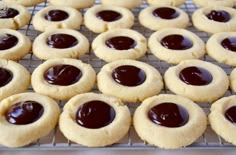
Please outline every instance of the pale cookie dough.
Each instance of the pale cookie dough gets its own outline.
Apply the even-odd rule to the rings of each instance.
[[[27,7],[34,6],[40,3],[45,2],[45,0],[3,0],[3,1],[17,4],[22,5]]]
[[[141,5],[142,4],[142,0],[101,0],[101,3],[106,5],[110,5],[124,7],[130,9],[132,9],[137,7]]]
[[[0,29],[0,58],[3,59],[13,60],[15,61],[19,60],[29,53],[31,50],[31,42],[29,38],[21,33],[17,31],[9,29]],[[14,38],[13,41],[12,43],[12,38]],[[11,42],[11,44],[8,43]],[[12,47],[9,46],[11,45]]]
[[[148,45],[150,50],[158,59],[168,62],[168,63],[177,64],[184,60],[191,59],[198,59],[204,56],[205,52],[205,43],[195,34],[189,31],[184,29],[174,28],[165,28],[167,29],[162,29],[158,31],[153,33],[150,37],[148,41]],[[184,50],[175,50],[164,47],[161,43],[161,40],[166,37],[171,35],[181,35],[188,38],[192,43],[192,47],[189,48]]]
[[[51,29],[63,28],[74,29],[79,29],[81,24],[82,24],[82,16],[80,12],[75,9],[70,7],[60,6],[49,6],[47,7],[42,9],[34,15],[32,22],[33,25],[35,29],[42,32]],[[50,16],[48,17],[54,20],[54,21],[46,19],[47,16]],[[64,15],[65,16],[64,18],[60,17],[60,16]],[[62,13],[60,15],[60,12],[64,12]],[[55,18],[58,18],[56,21]]]
[[[159,7],[151,6],[144,9],[142,10],[139,15],[139,20],[140,24],[149,29],[154,30],[159,30],[161,29],[170,27],[183,28],[187,27],[189,22],[189,18],[187,14],[182,10],[178,8],[169,6],[167,7]],[[163,12],[168,9],[172,9],[176,11],[175,15],[176,14],[178,14],[176,18],[171,19],[167,19],[160,17],[155,16],[153,12],[157,9],[163,9]]]
[[[55,5],[66,6],[78,9],[82,9],[90,7],[94,4],[95,0],[49,0],[49,2],[51,5]]]
[[[231,110],[231,114],[234,113],[233,115],[231,115],[235,120],[235,110],[236,109],[232,110],[233,109],[229,109],[234,107],[235,108],[236,104],[235,102],[236,98],[235,94],[234,96],[225,97],[219,100],[214,103],[213,104],[211,108],[211,112],[208,117],[212,129],[220,136],[226,141],[236,145],[236,134],[235,132],[236,128],[236,124],[229,119],[227,117],[231,117],[229,115],[227,116],[226,113],[228,114],[230,114],[226,111]]]
[[[201,8],[195,11],[192,16],[193,26],[200,30],[212,34],[220,32],[227,32],[236,31],[236,10],[232,8],[218,6],[208,7]],[[214,10],[217,11],[224,11],[228,13],[231,17],[230,18],[227,22],[220,22],[208,19],[208,18],[209,17],[205,16]]]
[[[101,33],[112,29],[119,28],[129,28],[133,26],[134,22],[134,16],[130,10],[118,6],[104,5],[97,5],[87,10],[84,16],[84,22],[86,27],[90,30],[96,33]],[[117,13],[121,16],[120,17],[114,16],[118,19],[117,20],[105,19],[110,21],[105,21],[96,15],[102,11],[112,11]],[[105,14],[104,16],[106,16]]]
[[[178,6],[176,7],[183,5],[185,2],[185,0],[147,0],[147,2],[149,5],[162,6]]]
[[[123,59],[138,59],[144,55],[146,55],[145,54],[147,50],[147,42],[145,37],[140,33],[136,31],[129,29],[115,29],[102,33],[96,37],[93,41],[92,46],[92,48],[96,56],[101,59],[107,62],[110,62]],[[122,50],[118,50],[114,48],[111,48],[106,45],[106,41],[115,37],[127,37],[135,41],[134,46],[133,48]],[[123,45],[126,42],[122,42]]]
[[[77,95],[67,102],[63,109],[63,111],[60,117],[59,124],[60,129],[65,136],[70,140],[79,144],[90,147],[98,147],[107,146],[115,143],[122,139],[127,133],[130,127],[131,121],[131,116],[128,108],[119,99],[112,97],[100,94],[90,93],[85,94]],[[115,112],[115,118],[110,123],[105,126],[97,128],[90,128],[81,125],[77,122],[76,117],[78,109],[82,107],[88,103],[93,101],[99,101],[104,102],[112,108]],[[87,117],[91,118],[90,120],[93,121],[94,119],[99,120],[99,118],[92,118],[90,116],[97,116],[97,114],[91,113],[87,113],[84,115],[84,120]],[[105,116],[101,114],[101,120]],[[95,109],[89,109],[94,112]]]
[[[218,33],[211,36],[207,42],[206,45],[207,52],[209,56],[221,63],[228,64],[226,65],[236,66],[236,51],[233,51],[228,48],[224,48],[224,46],[228,44],[227,43],[226,41],[226,44],[222,45],[222,41],[223,41],[226,39],[232,38],[236,38],[236,32],[220,32],[222,33]],[[229,43],[228,45],[234,45],[234,43]]]
[[[211,6],[219,6],[232,7],[234,6],[235,0],[193,0],[193,3],[202,7]]]
[[[94,86],[96,78],[96,74],[92,67],[88,64],[86,64],[79,60],[73,59],[65,59],[57,58],[55,59],[51,59],[45,62],[37,67],[32,74],[32,81],[31,79],[32,86],[35,91],[35,92],[49,96],[52,98],[59,100],[67,100],[74,96],[78,94],[87,92],[91,90]],[[78,75],[73,73],[70,69],[64,68],[53,69],[52,67],[58,66],[59,65],[67,65],[75,67],[79,69],[81,73],[80,76]],[[74,81],[66,84],[57,83],[53,83],[52,84],[53,80],[57,82],[63,81],[68,76],[76,76],[79,78],[74,79]],[[49,71],[50,82],[45,78],[45,74]]]
[[[33,52],[37,57],[41,59],[46,60],[54,58],[78,58],[88,52],[89,48],[89,42],[87,38],[84,35],[77,31],[69,29],[55,29],[47,31],[46,31],[38,36],[34,41],[33,46]],[[78,40],[76,41],[79,42],[71,47],[65,48],[56,48],[50,47],[47,43],[47,41],[50,37],[52,40],[53,36],[52,38],[53,35],[58,35],[59,34],[68,35],[73,37]],[[60,46],[65,44],[64,42],[65,40],[64,39],[60,37],[56,37],[55,39],[55,43],[56,43]]]
[[[97,82],[98,88],[101,92],[105,94],[114,96],[119,98],[126,102],[138,103],[138,102],[142,101],[147,98],[155,95],[159,93],[163,87],[163,83],[162,78],[159,72],[153,67],[145,63],[139,61],[131,60],[119,60],[108,64],[103,67],[97,77]],[[141,70],[138,75],[141,76],[141,73],[144,73],[146,77],[145,79],[140,79],[140,81],[138,85],[124,85],[123,83],[119,83],[120,80],[123,79],[128,76],[128,79],[124,79],[127,80],[131,80],[136,78],[136,76],[133,77],[128,75],[123,77],[119,74],[119,72],[114,73],[114,71],[118,68],[123,66],[132,66],[136,67]],[[117,81],[113,78],[115,74],[118,74],[117,77]],[[128,69],[127,71],[123,70],[123,72],[128,72]],[[143,81],[141,83],[141,80],[145,80]]]
[[[236,69],[233,69],[233,70],[230,75],[229,80],[230,78],[230,87],[235,93],[236,91]]]
[[[184,97],[176,95],[163,94],[161,95],[152,97],[145,100],[135,111],[133,121],[135,129],[141,139],[150,144],[166,149],[174,149],[190,145],[196,141],[204,132],[207,126],[207,118],[203,110],[197,105],[192,101]],[[150,110],[154,107],[159,105],[163,103],[172,103],[176,104],[180,106],[186,110],[189,116],[187,122],[181,126],[177,127],[171,127],[159,125],[153,122],[148,115]],[[171,120],[168,118],[172,115],[163,115],[162,119]],[[177,113],[175,116],[179,114]]]
[[[176,94],[184,96],[191,99],[192,100],[198,102],[208,102],[210,103],[216,100],[224,95],[227,90],[229,86],[229,82],[227,74],[225,73],[223,69],[211,63],[200,60],[185,60],[187,61],[182,61],[179,65],[171,67],[165,72],[164,77],[165,83],[168,88],[173,92]],[[187,83],[180,79],[180,73],[185,69],[190,67],[197,67],[203,69],[209,73],[212,78],[213,79],[209,80],[209,84],[193,85],[191,83],[187,84]],[[205,76],[203,71],[197,72],[199,71],[191,73],[196,76],[194,78],[198,77],[201,78],[203,77],[201,76]],[[203,73],[203,75],[201,74],[199,73]]]
[[[0,28],[18,29],[28,24],[30,20],[31,15],[30,14],[28,10],[24,7],[20,5],[11,3],[0,2]],[[14,9],[14,11],[10,10],[8,9]],[[10,16],[10,17],[8,16],[9,14]]]
[[[30,73],[21,65],[15,62],[10,60],[0,59],[0,73],[1,79],[0,86],[1,84],[0,91],[0,100],[1,100],[9,96],[26,91],[28,88],[30,84]]]
[[[20,147],[28,145],[33,142],[34,142],[40,138],[47,135],[55,126],[57,124],[60,113],[60,110],[58,105],[55,101],[50,98],[46,96],[34,93],[23,93],[21,94],[14,95],[12,96],[7,98],[0,102],[0,144],[1,144],[8,147]],[[9,111],[11,107],[18,103],[21,103],[23,108],[26,101],[31,101],[36,102],[43,107],[43,112],[39,118],[33,122],[28,124],[13,124],[8,121],[6,116]],[[20,113],[23,112],[18,109],[14,111],[20,112],[16,114],[17,116],[13,115],[13,116],[23,118],[21,117],[25,117],[25,115]],[[26,105],[28,106],[24,108],[33,108],[32,105]],[[26,109],[29,110],[29,111],[34,109]]]

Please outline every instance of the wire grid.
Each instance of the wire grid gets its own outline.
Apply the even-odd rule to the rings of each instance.
[[[66,139],[60,131],[57,125],[54,130],[50,134],[45,137],[39,139],[31,145],[26,147],[12,149],[4,147],[0,145],[0,150],[72,150],[91,149],[72,142]],[[209,125],[204,134],[193,144],[182,149],[218,149],[235,148],[234,146],[226,142],[220,137],[213,132]],[[158,147],[152,146],[147,144],[139,138],[132,125],[128,133],[122,140],[115,144],[111,146],[100,148],[98,149],[119,149],[123,150],[142,149],[159,149]],[[166,70],[172,65],[165,62],[159,60],[148,51],[146,55],[140,59],[140,60],[153,66],[161,72],[162,76]],[[95,56],[91,49],[90,49],[89,53],[80,58],[83,62],[91,64],[94,69],[98,73],[102,67],[102,66],[107,63],[99,59]],[[35,68],[43,62],[43,61],[34,56],[31,52],[21,60],[18,62],[23,65],[32,73]],[[138,31],[144,35],[147,39],[154,32],[143,27],[139,24],[137,16],[141,10],[147,7],[147,5],[145,2],[138,8],[132,10],[135,16],[135,23],[133,29]],[[28,25],[20,29],[19,31],[26,35],[33,41],[40,33],[34,29],[30,21]],[[187,0],[185,4],[180,7],[183,10],[189,14],[190,20],[192,14],[198,7],[193,4],[191,0]],[[187,29],[195,33],[206,42],[210,36],[207,33],[196,30],[193,25],[191,20]],[[225,70],[229,75],[233,68],[227,65],[221,64],[215,61],[206,55],[201,59],[213,63],[221,67]],[[87,37],[91,43],[97,35],[88,30],[83,24],[79,31]],[[30,7],[29,10],[32,15],[31,17],[40,10],[45,7],[49,5],[46,1],[45,2],[33,7]],[[210,105],[206,103],[199,103],[200,105],[206,113],[209,114]],[[137,105],[131,104],[127,104],[132,114],[136,110]],[[166,88],[162,89],[162,93],[166,93],[171,94],[171,92]],[[228,90],[224,96],[228,96],[233,94],[231,90]],[[65,102],[57,102],[62,107],[64,106]],[[97,88],[94,88],[93,92],[98,92]],[[33,91],[32,86],[27,91]],[[83,15],[86,10],[85,10],[82,11]],[[98,1],[95,2],[98,4]]]

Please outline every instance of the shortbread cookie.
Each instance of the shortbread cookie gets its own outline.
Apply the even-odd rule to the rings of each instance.
[[[46,31],[45,32],[41,34],[34,40],[33,47],[33,53],[39,58],[45,60],[55,58],[78,58],[88,52],[89,48],[89,42],[87,38],[79,32],[74,30],[68,29],[54,29]]]
[[[65,6],[72,7],[78,9],[82,9],[87,8],[93,5],[95,1],[96,0],[49,0],[49,1],[52,5],[56,5]]]
[[[129,28],[133,26],[134,22],[134,16],[131,11],[125,8],[120,7],[116,6],[106,5],[97,5],[93,7],[89,9],[88,9],[84,16],[84,22],[86,27],[92,31],[96,33],[98,33],[105,32],[105,31],[117,28]]]
[[[79,60],[73,59],[62,59],[59,58],[55,59],[51,59],[38,66],[34,71],[32,75],[32,86],[36,93],[37,92],[46,95],[58,100],[67,100],[74,96],[78,94],[87,92],[91,90],[94,86],[96,78],[96,74],[92,67],[88,64],[86,64]]]
[[[81,24],[82,24],[82,16],[80,12],[75,9],[70,7],[60,6],[49,6],[45,8],[44,8],[38,12],[34,15],[32,23],[35,29],[39,31],[45,31],[49,29],[64,28],[75,29],[79,29]]]
[[[0,2],[0,28],[7,28],[14,29],[18,29],[24,26],[29,23],[30,18],[31,16],[28,10],[24,7],[20,5],[11,3]]]
[[[147,2],[149,5],[162,6],[180,6],[184,4],[185,2],[185,0],[147,0]]]
[[[198,29],[202,31],[208,32],[208,33],[212,34],[220,32],[227,32],[236,31],[236,10],[232,8],[217,6],[213,7],[205,7],[197,10],[193,13],[192,17],[193,25]]]
[[[22,5],[27,7],[34,6],[40,3],[45,2],[45,0],[3,0],[3,1],[17,4]]]
[[[89,93],[78,95],[67,102],[63,109],[63,111],[60,117],[59,124],[60,129],[65,136],[67,138],[72,141],[77,143],[83,145],[90,147],[100,147],[110,145],[116,143],[126,135],[130,127],[131,122],[131,118],[130,113],[127,107],[118,99],[113,97],[107,96],[101,94]]]
[[[9,29],[0,29],[0,57],[1,59],[16,60],[14,61],[19,60],[29,53],[31,49],[31,43],[30,39],[21,33],[17,31]]]
[[[233,66],[236,66],[236,32],[223,32],[215,34],[214,35],[210,37],[210,38],[207,42],[206,46],[208,55],[210,56],[219,62],[222,63]]]
[[[60,113],[60,110],[58,105],[55,101],[50,98],[46,96],[34,93],[21,93],[23,94],[18,94],[7,98],[0,102],[0,143],[5,146],[10,147],[20,147],[28,145],[42,137],[47,135],[55,126],[57,124]]]
[[[235,0],[192,0],[193,2],[194,3],[199,6],[203,7],[210,6],[219,6],[232,7],[234,6]]]
[[[130,9],[132,9],[137,7],[141,5],[142,4],[142,0],[101,0],[101,3],[106,5],[110,5],[124,7]]]
[[[9,96],[26,91],[30,84],[30,73],[21,65],[15,62],[10,60],[0,59],[0,100],[1,100]]]
[[[187,13],[186,13],[180,9],[175,7],[160,7],[150,6],[140,12],[139,17],[139,22],[145,27],[152,30],[159,30],[165,28],[171,27],[184,28],[188,26],[189,20]]]
[[[173,92],[176,94],[184,96],[191,99],[192,100],[198,102],[212,102],[223,96],[227,90],[229,86],[229,82],[227,74],[225,73],[223,69],[214,64],[200,60],[188,60],[181,62],[179,65],[171,67],[165,72],[164,78],[166,86]]]
[[[235,93],[236,91],[236,69],[232,69],[234,70],[231,72],[229,79],[230,77],[230,87]]]
[[[114,29],[109,31],[108,31],[101,34],[97,36],[94,40],[92,44],[92,48],[96,56],[101,59],[107,62],[110,62],[122,59],[138,59],[144,55],[146,53],[147,49],[147,42],[145,37],[140,33],[136,31],[129,29]]]
[[[97,82],[98,88],[101,92],[105,94],[114,96],[119,98],[126,102],[138,103],[138,102],[142,101],[147,98],[155,95],[159,93],[161,90],[163,86],[162,78],[159,72],[153,67],[145,63],[133,60],[119,60],[108,64],[103,67],[97,77]]]
[[[135,129],[142,140],[150,144],[166,149],[174,149],[190,145],[198,139],[204,132],[207,126],[207,118],[203,110],[197,105],[192,101],[184,97],[179,96],[175,95],[164,94],[152,97],[147,99],[136,109],[133,120],[134,125]]]
[[[152,34],[149,39],[148,44],[150,51],[159,59],[168,62],[168,63],[177,64],[184,60],[191,59],[198,59],[204,56],[205,52],[205,43],[195,34],[194,33],[184,29],[174,28],[165,28],[167,29],[162,29]]]
[[[236,101],[236,97],[235,95],[233,96],[225,97],[217,101],[213,104],[211,108],[211,112],[209,115],[209,121],[212,129],[220,136],[226,141],[236,145],[236,132],[235,134],[236,126],[236,106],[235,99]]]

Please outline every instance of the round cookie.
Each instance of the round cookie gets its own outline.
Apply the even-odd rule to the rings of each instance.
[[[15,62],[10,60],[0,59],[0,82],[0,100],[1,100],[9,96],[26,91],[28,88],[30,84],[30,73],[21,65]]]
[[[162,78],[159,72],[153,67],[145,63],[133,60],[120,60],[104,65],[97,77],[97,82],[98,88],[102,93],[120,98],[121,99],[125,102],[129,102],[136,103],[142,101],[147,98],[155,95],[159,93],[161,90],[163,86]]]
[[[142,4],[142,0],[101,0],[101,4],[110,5],[124,7],[130,9],[136,8],[137,7],[141,5]]]
[[[96,78],[96,74],[92,67],[88,64],[86,64],[79,60],[73,59],[65,59],[57,58],[55,59],[51,59],[45,62],[37,67],[32,74],[32,81],[31,79],[32,86],[35,91],[35,92],[49,96],[52,98],[59,100],[67,100],[74,96],[78,94],[87,92],[91,90],[94,86]]]
[[[0,28],[18,29],[24,26],[29,23],[31,15],[30,14],[28,10],[24,7],[20,5],[11,3],[0,2]]]
[[[96,33],[101,33],[112,29],[119,28],[129,28],[133,26],[134,22],[134,16],[130,10],[118,6],[102,5],[96,5],[87,10],[87,11],[84,16],[84,22],[86,27],[90,30]]]
[[[159,59],[168,62],[168,63],[177,64],[184,60],[191,59],[197,59],[203,57],[205,53],[205,43],[195,34],[194,33],[184,29],[174,28],[165,28],[167,29],[162,29],[158,31],[153,33],[150,37],[148,41],[148,45],[151,52]]]
[[[98,147],[107,146],[116,143],[126,135],[130,127],[131,121],[131,116],[128,108],[118,99],[113,97],[107,96],[101,94],[89,93],[78,95],[67,102],[63,109],[63,111],[60,117],[59,124],[60,129],[64,135],[66,137],[70,140],[79,144],[84,145],[90,147]]]
[[[229,77],[230,81],[230,87],[235,93],[236,91],[236,69],[233,69]]]
[[[3,0],[3,1],[11,3],[13,3],[25,6],[27,7],[34,6],[40,3],[45,2],[45,0]]]
[[[207,118],[203,110],[197,105],[192,101],[184,97],[175,95],[163,94],[161,95],[152,97],[145,100],[136,110],[134,114],[133,123],[136,131],[141,139],[150,144],[166,149],[174,149],[190,145],[198,139],[204,132],[207,126]]]
[[[21,33],[17,31],[9,29],[0,29],[0,58],[3,59],[14,60],[16,61],[21,59],[22,58],[31,51],[31,42],[29,38]]]
[[[49,3],[52,5],[66,6],[78,9],[82,9],[90,7],[94,4],[95,0],[75,0],[77,1],[73,0],[49,0]]]
[[[24,93],[20,94],[14,95],[5,99],[0,102],[0,143],[5,146],[10,147],[20,147],[28,145],[33,142],[46,135],[54,128],[57,123],[60,113],[60,109],[58,105],[55,101],[50,98],[46,96],[34,93]]]
[[[193,0],[193,3],[202,7],[211,6],[219,6],[232,7],[234,6],[235,0]]]
[[[214,34],[210,37],[206,44],[206,47],[208,55],[219,62],[222,63],[233,66],[236,66],[236,32],[222,32]]]
[[[122,59],[137,59],[141,57],[146,53],[147,49],[147,42],[145,37],[140,33],[136,31],[129,29],[115,29],[102,33],[96,37],[93,41],[92,46],[92,48],[96,56],[101,59],[107,62],[110,62]]]
[[[211,7],[207,7],[201,8],[195,11],[192,16],[193,26],[200,30],[212,34],[220,32],[227,32],[236,31],[236,10],[232,8],[217,6],[213,6]]]
[[[176,94],[184,96],[191,99],[192,100],[198,102],[207,102],[211,103],[211,102],[216,100],[224,95],[227,90],[229,86],[229,82],[227,74],[225,73],[223,69],[214,64],[200,60],[185,60],[187,61],[182,61],[179,65],[171,67],[165,72],[164,77],[165,83],[168,88],[173,92]]]
[[[81,24],[82,24],[82,16],[80,12],[75,9],[70,7],[60,6],[49,6],[47,7],[42,9],[34,15],[32,22],[33,25],[36,30],[41,31],[45,31],[49,29],[65,28],[72,29],[79,29]]]
[[[184,28],[188,26],[189,20],[187,13],[178,8],[169,6],[161,7],[150,6],[142,10],[139,15],[139,20],[140,24],[149,29],[154,30],[159,30],[164,28],[173,27],[180,28]]]
[[[236,135],[235,131],[236,127],[236,115],[235,117],[236,111],[236,106],[235,99],[236,101],[236,97],[235,95],[233,96],[225,97],[215,102],[211,107],[211,112],[208,117],[212,129],[220,136],[226,141],[236,145]]]
[[[149,5],[160,6],[176,6],[177,7],[183,5],[185,2],[185,0],[147,0],[147,2]]]
[[[79,32],[74,30],[68,29],[53,29],[51,30],[45,31],[45,32],[41,34],[34,40],[33,47],[33,52],[37,57],[41,59],[46,60],[54,58],[78,58],[88,52],[89,48],[89,42],[87,38]]]

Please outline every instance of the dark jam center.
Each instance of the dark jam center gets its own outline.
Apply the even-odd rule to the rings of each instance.
[[[118,83],[125,86],[129,86],[129,87],[141,85],[146,79],[146,75],[144,71],[139,68],[135,67],[136,66],[124,65],[126,66],[121,66],[113,70],[112,74],[112,78]]]
[[[92,101],[88,102],[79,107],[79,108],[76,114],[76,120],[78,124],[84,127],[92,129],[96,129],[104,127],[110,124],[114,120],[116,115],[115,111],[111,106],[104,102],[100,101]]]
[[[208,19],[213,20],[219,22],[227,22],[231,19],[231,15],[227,12],[222,10],[212,10],[211,12],[206,15]]]
[[[103,10],[105,11],[101,11],[96,14],[96,15],[98,18],[104,20],[102,21],[111,22],[118,20],[122,17],[121,14],[115,11],[109,10]]]
[[[153,11],[153,15],[156,17],[159,17],[165,19],[173,19],[178,17],[179,15],[179,13],[174,9],[166,7],[160,7],[162,8],[158,8]]]
[[[107,40],[105,41],[107,42],[105,42],[108,47],[118,50],[127,50],[135,47],[136,45],[135,39],[134,41],[132,38],[131,38],[124,36],[119,36],[111,38]]]
[[[38,120],[42,115],[44,111],[44,109],[42,105],[34,101],[23,101],[25,102],[20,102],[13,105],[6,114],[5,116],[7,121],[12,124],[19,125],[26,125],[34,122]]]
[[[80,80],[81,76],[82,76],[82,72],[76,67],[69,65],[59,65],[52,67],[47,70],[44,74],[44,77],[46,81],[50,84],[64,86],[72,85],[73,84]]]
[[[66,12],[61,10],[52,10],[50,11],[45,15],[45,19],[49,21],[62,21],[68,18],[69,16],[70,15]]]
[[[0,10],[0,18],[4,19],[5,18],[13,18],[19,14],[18,10],[11,8],[3,8],[1,9]]]
[[[222,41],[221,44],[225,49],[230,50],[236,52],[236,37],[229,37],[231,38],[227,38]]]
[[[199,67],[191,66],[193,67],[188,67],[182,70],[179,74],[179,78],[185,83],[190,85],[201,86],[207,85],[211,83],[213,79],[213,78],[210,72],[207,70],[203,68]]]
[[[69,48],[73,47],[78,44],[78,41],[74,36],[66,34],[53,34],[55,35],[50,35],[52,36],[48,37],[47,42],[48,46],[52,48],[56,48],[60,49]]]
[[[185,108],[174,103],[162,103],[155,106],[148,112],[148,116],[151,121],[156,124],[167,127],[174,128],[183,126],[187,123],[189,119],[189,115]]]
[[[0,35],[0,50],[5,50],[9,49],[13,47],[18,43],[18,39],[17,37],[10,34],[4,34]]]
[[[185,50],[191,48],[193,45],[192,41],[188,38],[181,35],[176,34],[174,35],[170,35],[163,38],[160,43],[161,43],[161,45],[168,49],[177,50]]]
[[[10,71],[3,68],[0,68],[0,87],[7,85],[12,79],[13,77],[12,71],[11,73]]]
[[[234,124],[236,124],[236,106],[234,106],[230,108],[225,112],[225,117],[231,122]]]

